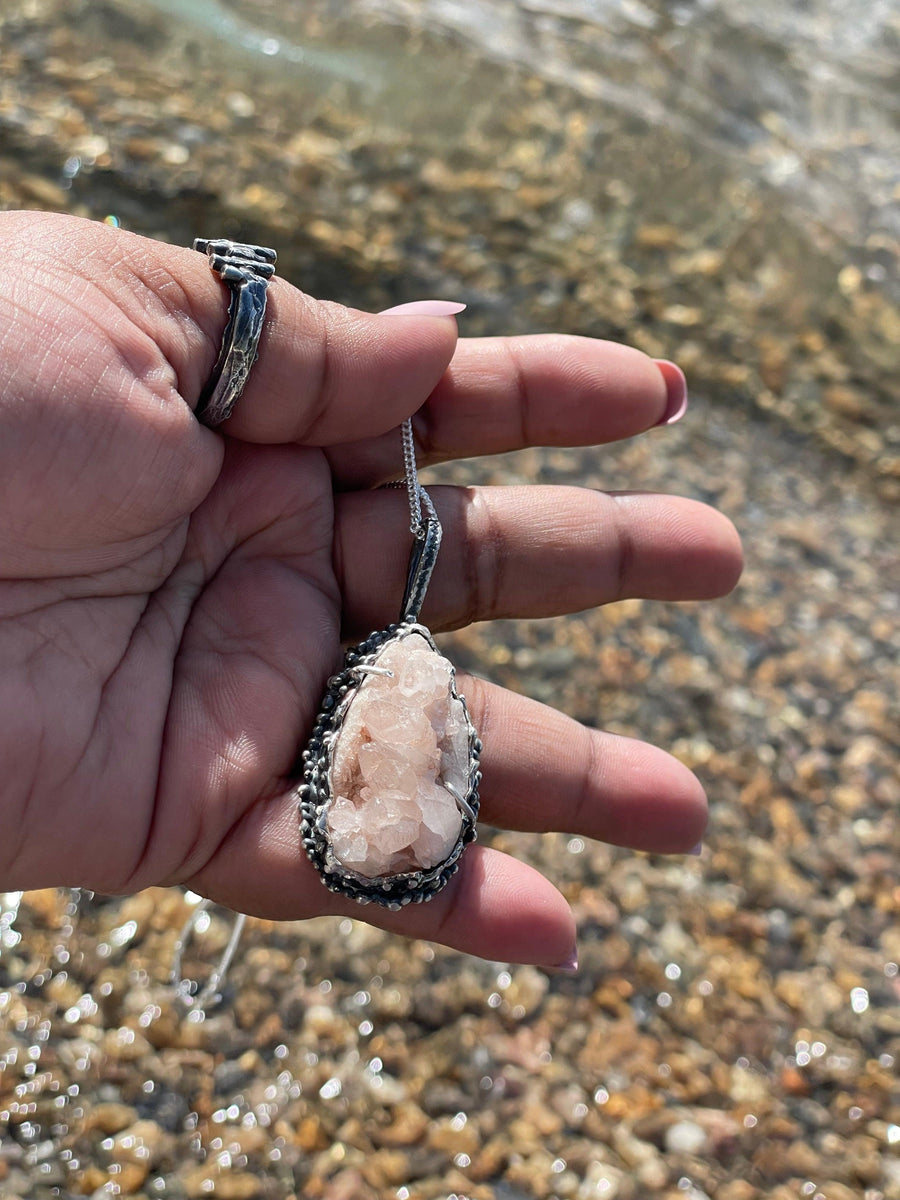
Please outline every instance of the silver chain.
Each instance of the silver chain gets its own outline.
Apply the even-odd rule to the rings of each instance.
[[[420,484],[418,477],[412,421],[411,416],[403,422],[401,427],[405,476],[410,510],[410,531],[418,540],[424,536],[423,503],[430,517],[436,516],[430,498]]]
[[[411,418],[407,418],[401,425],[404,467],[404,480],[390,481],[380,486],[395,489],[406,487],[408,496],[410,519],[410,531],[419,542],[426,537],[426,526],[430,525],[440,530],[440,523],[432,500],[425,488],[419,483]]]

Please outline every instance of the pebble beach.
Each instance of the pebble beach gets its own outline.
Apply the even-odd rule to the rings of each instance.
[[[235,916],[176,889],[115,898],[63,890],[0,894],[0,1198],[116,1197],[250,1200],[900,1200],[900,408],[896,378],[900,338],[900,122],[897,118],[900,9],[869,42],[843,38],[828,0],[804,5],[796,25],[766,33],[735,15],[741,6],[648,3],[485,5],[493,37],[476,43],[451,4],[252,0],[178,5],[134,0],[6,0],[0,13],[0,207],[69,211],[177,243],[220,233],[278,247],[280,274],[312,294],[371,310],[433,294],[466,301],[462,335],[561,331],[624,341],[685,368],[692,404],[681,424],[602,449],[536,450],[437,468],[425,480],[440,483],[544,483],[675,492],[717,505],[745,539],[746,573],[732,597],[704,605],[629,600],[560,620],[482,624],[440,639],[456,666],[551,704],[585,723],[661,744],[698,773],[710,795],[710,829],[699,857],[654,858],[560,833],[542,837],[483,829],[481,838],[540,867],[565,892],[578,921],[581,969],[569,978],[393,938],[359,921],[247,922],[224,980],[199,1004],[197,994],[230,939]],[[802,89],[814,74],[829,98],[816,107]],[[175,956],[193,989],[171,979]]]

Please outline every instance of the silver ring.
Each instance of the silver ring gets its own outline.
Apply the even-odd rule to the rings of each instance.
[[[211,376],[202,393],[194,411],[196,418],[209,427],[216,427],[229,417],[244,388],[256,358],[265,315],[267,286],[274,272],[277,255],[273,249],[221,239],[196,238],[193,242],[193,249],[207,254],[210,267],[231,290],[228,317],[219,354]]]

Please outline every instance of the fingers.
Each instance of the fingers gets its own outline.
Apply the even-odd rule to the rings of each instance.
[[[364,486],[394,475],[398,471],[397,424],[417,409],[416,431],[424,463],[517,449],[530,445],[587,445],[625,438],[679,414],[687,397],[683,376],[670,364],[658,364],[631,347],[579,337],[548,335],[530,337],[474,339],[457,344],[453,318],[396,313],[373,315],[310,298],[276,275],[269,288],[267,314],[256,364],[227,430],[230,435],[256,442],[301,441],[310,445],[347,447],[334,452],[333,465],[339,486]],[[167,349],[182,383],[182,394],[192,403],[212,370],[224,325],[227,290],[209,269],[205,257],[193,251],[144,242],[144,249],[152,264],[146,275],[162,297],[174,296],[177,314],[185,307],[206,338],[202,354],[172,338]],[[180,281],[178,291],[158,287],[161,259],[168,278]]]
[[[625,438],[680,416],[687,401],[685,379],[677,367],[667,363],[659,364],[631,347],[582,337],[538,334],[530,337],[461,339],[450,366],[413,420],[421,465],[516,450],[529,446],[572,446],[601,444]],[[370,486],[397,475],[396,439],[388,436],[372,442],[344,444],[331,454],[332,465],[338,485],[346,488]]]
[[[265,810],[255,810],[223,845],[216,859],[195,878],[184,881],[193,889],[235,909],[271,919],[290,919],[328,914],[346,915],[409,937],[427,939],[491,960],[558,966],[568,959],[576,942],[574,922],[567,903],[557,889],[535,869],[504,854],[475,844],[466,851],[459,870],[442,892],[428,902],[393,912],[373,904],[364,907],[349,898],[328,892],[300,846],[295,805],[282,800]]]
[[[691,500],[655,495],[611,495],[578,488],[534,487],[436,488],[431,491],[444,528],[442,546],[421,618],[436,629],[456,628],[475,621],[504,617],[543,617],[577,611],[628,596],[672,600],[699,599],[724,594],[734,586],[741,568],[740,542],[731,523],[715,510]],[[406,496],[403,491],[383,490],[337,496],[336,565],[345,600],[345,637],[355,640],[395,619],[405,583],[410,541]]]
[[[343,447],[332,458],[339,486],[366,486],[397,473],[397,424],[417,409],[416,432],[424,463],[515,449],[528,445],[586,445],[624,438],[678,415],[686,395],[682,375],[669,364],[658,364],[636,350],[613,343],[560,335],[479,339],[461,343],[455,356],[456,328],[453,318],[399,313],[376,316],[309,298],[277,274],[271,283],[258,357],[226,432],[252,442],[300,441],[311,445]],[[136,358],[132,339],[127,356],[162,395],[174,386],[192,408],[212,371],[226,323],[230,293],[199,252],[146,239],[102,224],[57,214],[5,214],[10,233],[30,245],[21,252],[45,264],[50,258],[78,274],[107,298],[121,323],[145,336]],[[156,345],[165,361],[151,362],[149,348]]]
[[[475,845],[468,849],[458,873],[438,896],[426,904],[413,906],[399,913],[380,913],[371,923],[408,936],[432,940],[489,960],[532,963],[549,968],[561,967],[574,953],[576,932],[573,916],[563,896],[544,876],[528,865],[502,853]],[[351,901],[348,916],[359,916],[358,908]]]
[[[672,757],[646,744],[594,732],[542,705],[469,677],[460,681],[483,742],[482,818],[488,823],[528,831],[562,830],[654,852],[686,852],[701,840],[706,821],[706,799],[695,777]],[[567,906],[557,889],[530,866],[478,845],[466,851],[459,873],[433,901],[392,913],[373,905],[362,908],[349,899],[327,892],[301,849],[295,801],[285,795],[256,805],[233,827],[208,865],[187,884],[232,908],[279,920],[333,912],[359,918],[407,936],[427,938],[489,959],[559,966],[570,956],[575,929]]]
[[[455,356],[456,328],[452,318],[398,313],[376,316],[309,298],[277,274],[271,283],[258,358],[227,430],[230,435],[254,442],[300,441],[318,446],[341,445],[332,462],[339,486],[367,486],[397,471],[396,425],[417,409],[416,432],[424,463],[515,449],[528,445],[587,445],[624,438],[677,416],[686,397],[682,375],[669,364],[658,364],[630,347],[578,337],[543,335],[532,337],[474,339],[461,343]],[[3,214],[10,236],[19,238],[21,254],[43,270],[50,260],[75,273],[106,298],[119,323],[144,336],[139,346],[131,335],[124,357],[162,396],[175,387],[192,408],[213,369],[225,327],[230,294],[202,254],[65,214]],[[163,354],[156,363],[149,350],[155,345]]]
[[[378,316],[311,299],[278,275],[271,281],[258,357],[233,417],[227,424],[228,434],[253,442],[301,441],[318,446],[387,432],[419,407],[439,380],[451,358],[457,339],[453,318],[398,314]],[[42,263],[52,258],[111,300],[118,318],[146,337],[134,367],[153,377],[161,393],[173,384],[192,408],[212,371],[226,326],[230,291],[210,269],[206,254],[162,243],[94,222],[55,214],[8,214],[4,219],[10,235],[30,244],[23,252]],[[144,351],[155,344],[163,354],[157,363]]]
[[[226,430],[229,435],[255,442],[297,441],[310,445],[323,446],[382,434],[400,452],[396,428],[431,392],[451,359],[456,342],[456,323],[449,317],[369,314],[306,296],[285,281],[277,278],[269,290],[269,303],[256,366]],[[222,319],[221,296],[216,321]]]
[[[707,821],[707,801],[700,783],[688,769],[664,751],[639,741],[591,730],[547,706],[470,676],[458,680],[483,743],[482,820],[500,827],[531,832],[562,831],[655,853],[686,853],[701,841]]]
[[[415,426],[423,464],[538,445],[586,445],[622,439],[668,419],[687,397],[678,368],[658,364],[630,346],[562,335],[473,339],[456,344],[456,322],[446,317],[370,314],[310,298],[276,276],[269,289],[267,314],[257,362],[227,430],[230,435],[256,442],[301,441],[315,446],[337,445],[332,461],[338,486],[368,486],[398,473],[397,424],[418,409]],[[197,252],[164,248],[179,260],[170,269],[190,281],[185,294],[197,325],[206,332],[206,355],[186,357],[184,395],[192,402],[211,371],[224,323],[225,290]],[[169,358],[179,357],[176,342]]]

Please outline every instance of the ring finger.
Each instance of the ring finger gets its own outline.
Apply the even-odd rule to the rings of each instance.
[[[701,502],[654,494],[607,494],[577,487],[532,487],[436,488],[431,492],[444,529],[442,548],[421,617],[435,630],[458,628],[474,621],[510,617],[544,617],[578,611],[628,596],[672,600],[701,599],[725,594],[734,586],[742,565],[739,540],[730,521]],[[344,636],[351,641],[396,619],[405,582],[410,543],[406,497],[401,491],[382,490],[339,495],[336,510],[336,570],[345,601]]]

